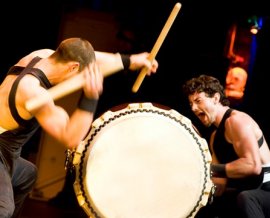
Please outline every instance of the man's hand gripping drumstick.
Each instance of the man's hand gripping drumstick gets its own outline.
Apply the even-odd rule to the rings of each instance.
[[[178,3],[176,3],[172,11],[163,28],[148,58],[150,61],[151,62],[154,60],[164,40],[178,13],[181,7],[181,5],[178,1]],[[140,86],[143,81],[144,77],[148,74],[150,68],[144,67],[141,71],[136,80],[132,88],[132,92],[136,93],[138,90]]]
[[[134,54],[132,54],[125,57],[129,59],[129,66],[123,66],[123,61],[121,57],[123,56],[118,53],[114,53],[100,52],[96,51],[95,53],[99,70],[105,78],[106,77],[112,75],[124,69],[128,69],[132,71],[141,70],[144,66],[147,70],[147,74],[156,73],[158,66],[157,60],[149,61],[149,53],[145,52]],[[28,111],[31,112],[42,106],[47,103],[50,99],[57,100],[74,92],[79,90],[84,87],[86,80],[85,76],[83,72],[82,72],[48,89],[48,95],[44,96],[37,96],[28,100],[25,105]],[[86,73],[88,69],[85,69]]]

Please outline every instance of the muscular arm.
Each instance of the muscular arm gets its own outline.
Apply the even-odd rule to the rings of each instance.
[[[105,77],[110,75],[116,72],[120,71],[124,69],[124,66],[122,62],[121,57],[119,53],[111,53],[95,51],[96,59],[99,66],[100,70],[104,76]]]
[[[226,139],[231,143],[232,143],[235,151],[239,157],[237,160],[231,162],[226,164],[226,174],[228,178],[241,178],[253,175],[258,175],[261,171],[261,165],[259,149],[256,136],[256,132],[258,132],[258,126],[250,116],[241,112],[233,112],[232,116],[226,120],[225,127],[226,130],[225,135]]]
[[[67,112],[62,108],[56,105],[55,104],[53,99],[47,90],[46,90],[40,86],[35,86],[37,87],[33,88],[30,94],[34,92],[35,94],[47,99],[45,104],[32,112],[32,115],[34,115],[43,129],[51,136],[57,140],[61,143],[69,148],[75,148],[86,135],[92,122],[95,108],[84,104],[84,107],[77,107],[71,115],[69,116]],[[94,63],[87,68],[81,72],[85,75],[84,77],[86,82],[83,88],[85,97],[86,96],[89,98],[98,98],[102,91],[102,86],[103,78],[101,74],[96,67]]]
[[[122,70],[124,69],[124,66],[121,57],[122,56],[118,53],[111,53],[95,51],[96,59],[101,71],[104,76],[105,77]],[[132,71],[138,70],[144,67],[148,68],[147,74],[149,75],[152,73],[156,73],[158,66],[158,62],[154,59],[151,63],[148,59],[149,53],[147,52],[143,52],[141,53],[135,54],[131,54],[130,57],[130,62],[129,69]]]
[[[124,69],[124,66],[121,57],[120,53],[111,53],[107,52],[95,51],[96,59],[100,69],[104,76],[105,77],[118,72]],[[130,57],[130,64],[129,69],[133,71],[140,69],[143,67],[147,67],[149,69],[147,73],[148,75],[151,73],[155,73],[157,70],[158,66],[158,62],[154,59],[152,63],[146,58],[150,55],[149,54],[148,52],[144,52],[136,54],[131,54]],[[49,49],[41,49],[32,52],[26,56],[21,59],[16,65],[21,66],[26,66],[34,57],[38,56],[42,58],[46,58],[50,56],[54,51],[55,50]]]
[[[93,120],[93,114],[79,109],[75,109],[75,110],[70,117],[64,109],[58,106],[52,102],[45,104],[47,105],[41,108],[35,115],[42,128],[51,136],[60,142],[60,143],[69,148],[74,148],[79,145],[80,141],[85,137]]]

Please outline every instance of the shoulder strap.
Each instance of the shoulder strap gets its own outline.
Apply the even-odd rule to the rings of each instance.
[[[31,69],[41,58],[39,57],[34,57],[30,62],[18,76],[14,82],[11,88],[9,96],[9,105],[11,113],[13,117],[19,125],[25,126],[28,122],[20,117],[16,108],[15,102],[15,98],[16,92],[19,82],[24,75],[28,73]]]
[[[48,89],[52,87],[51,83],[50,82],[46,76],[40,69],[36,68],[31,68],[31,71],[29,72],[28,73],[34,76],[39,79],[40,82],[42,86]]]
[[[229,108],[225,113],[217,129],[217,130],[222,129],[224,129],[224,125],[225,121],[230,115],[233,110],[234,109]]]

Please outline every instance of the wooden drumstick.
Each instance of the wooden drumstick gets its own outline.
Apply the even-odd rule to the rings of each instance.
[[[49,89],[48,90],[48,95],[44,96],[38,96],[31,99],[26,102],[25,106],[27,110],[31,112],[35,110],[45,104],[52,98],[53,100],[57,100],[74,92],[77,91],[83,87],[85,81],[84,78],[83,73],[80,73],[56,85]],[[117,72],[123,68],[120,54],[118,53],[112,56],[111,55],[108,57],[105,52],[97,54],[95,55],[98,56],[102,59],[102,58],[106,58],[110,62],[109,66],[103,65],[100,66],[100,70],[104,77],[110,76],[111,75]]]
[[[178,3],[176,3],[173,9],[164,26],[157,40],[152,49],[148,58],[151,62],[153,61],[163,42],[177,15],[181,7],[181,5],[178,1]],[[144,67],[141,71],[136,80],[132,88],[132,92],[136,93],[138,90],[146,75],[147,69],[148,71],[147,67]]]
[[[49,96],[39,96],[31,99],[26,102],[25,106],[27,110],[31,112],[40,107],[48,102],[48,99],[54,98],[52,99],[57,100],[63,97],[80,89],[83,87],[84,81],[83,74],[81,73],[77,75],[72,77],[73,78],[68,79],[63,82],[58,84],[58,85],[51,87],[53,88],[48,89]]]

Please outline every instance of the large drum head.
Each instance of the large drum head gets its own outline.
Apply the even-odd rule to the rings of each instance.
[[[210,164],[211,158],[206,141],[200,137],[193,127],[189,119],[173,110],[166,110],[149,103],[135,103],[116,111],[109,111],[93,122],[89,135],[78,147],[74,157],[73,163],[76,168],[76,179],[74,186],[78,201],[88,215],[92,217],[119,218],[170,218],[193,217],[201,207],[206,204],[212,185],[210,178]]]

